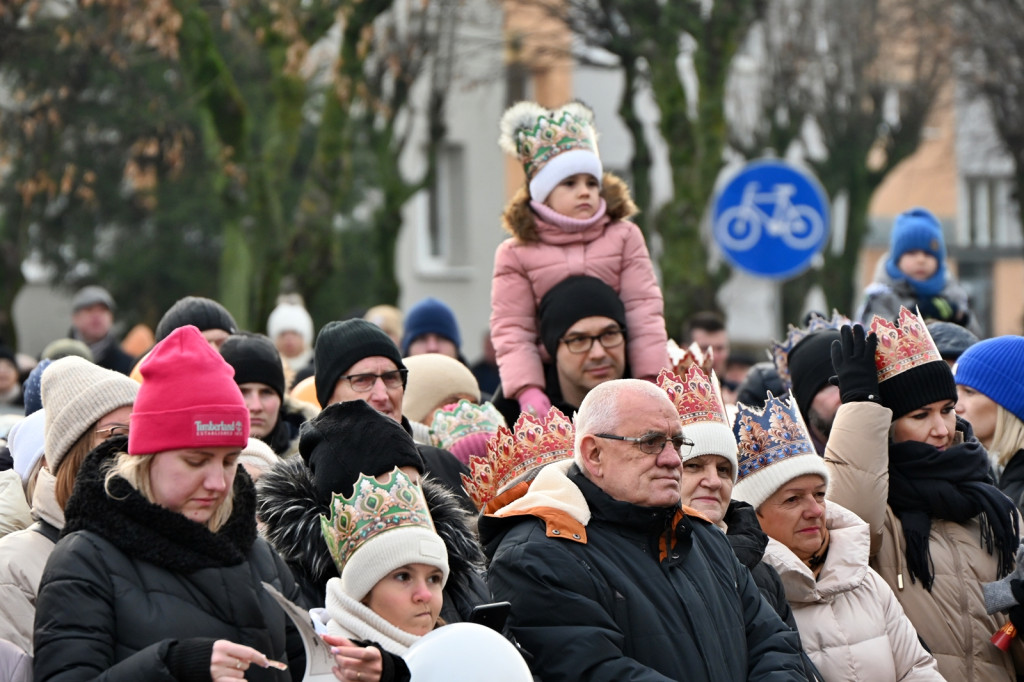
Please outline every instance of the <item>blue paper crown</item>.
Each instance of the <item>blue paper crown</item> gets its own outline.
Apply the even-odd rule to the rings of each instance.
[[[738,476],[741,480],[750,474],[791,457],[817,453],[791,393],[788,401],[775,397],[769,390],[764,410],[738,403],[738,412],[732,429],[738,444]]]
[[[816,313],[812,313],[807,328],[798,328],[790,324],[785,342],[772,342],[771,355],[785,391],[792,389],[792,379],[788,367],[788,357],[791,350],[808,336],[816,332],[827,329],[840,329],[842,326],[852,324],[850,319],[833,309],[833,317],[829,320]]]

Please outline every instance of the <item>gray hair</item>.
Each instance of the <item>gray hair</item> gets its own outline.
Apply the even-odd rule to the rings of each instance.
[[[574,416],[575,435],[574,446],[574,462],[583,470],[583,465],[580,447],[581,439],[586,435],[614,432],[619,426],[619,406],[622,401],[628,399],[642,399],[646,398],[665,403],[675,411],[675,408],[665,391],[651,382],[635,379],[618,379],[601,383],[588,392]]]

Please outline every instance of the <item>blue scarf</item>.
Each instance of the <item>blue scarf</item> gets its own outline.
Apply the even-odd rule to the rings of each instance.
[[[929,298],[940,294],[947,286],[948,274],[945,263],[940,261],[939,266],[934,274],[926,280],[917,280],[910,277],[899,269],[897,263],[899,259],[891,254],[885,265],[886,272],[893,281],[906,281],[912,288],[918,298]]]

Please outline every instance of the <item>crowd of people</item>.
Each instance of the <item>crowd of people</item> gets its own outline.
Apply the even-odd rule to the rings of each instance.
[[[995,681],[1024,679],[1024,645],[1012,630],[1024,626],[1024,604],[993,609],[986,586],[1001,580],[1024,599],[1024,582],[1015,578],[1024,500],[1024,336],[979,339],[980,326],[946,267],[941,229],[928,211],[915,208],[896,219],[889,255],[854,318],[810,314],[773,346],[770,363],[731,357],[724,319],[710,312],[691,319],[681,349],[665,328],[662,298],[626,185],[601,167],[591,113],[577,103],[552,112],[530,103],[511,108],[502,121],[501,145],[522,163],[528,181],[503,214],[510,237],[496,252],[492,320],[494,363],[468,364],[456,318],[446,303],[429,297],[404,312],[387,305],[316,327],[299,297],[283,296],[260,332],[240,329],[227,309],[212,299],[187,295],[167,310],[146,345],[130,353],[113,332],[114,300],[100,285],[85,286],[73,299],[72,330],[20,378],[14,353],[0,353],[0,398],[18,410],[0,451],[0,678],[14,680],[302,680],[314,657],[302,638],[307,629],[320,633],[338,680],[656,680]],[[484,627],[499,632],[490,664],[457,678]],[[440,631],[464,647],[446,650],[441,675],[416,671]],[[279,597],[300,607],[299,623],[285,613]]]

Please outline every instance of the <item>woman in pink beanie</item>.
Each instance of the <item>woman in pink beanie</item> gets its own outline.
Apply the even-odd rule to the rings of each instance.
[[[260,583],[269,583],[294,601],[299,593],[283,560],[256,534],[254,487],[237,461],[249,435],[248,412],[230,367],[193,326],[176,329],[152,350],[140,367],[144,380],[138,393],[128,435],[107,441],[87,456],[65,512],[64,535],[55,548],[42,579],[36,611],[34,679],[91,680],[101,673],[109,680],[171,679],[176,680],[289,680],[289,673],[281,671],[281,662],[288,664],[294,679],[302,678],[302,647],[286,617]]]

